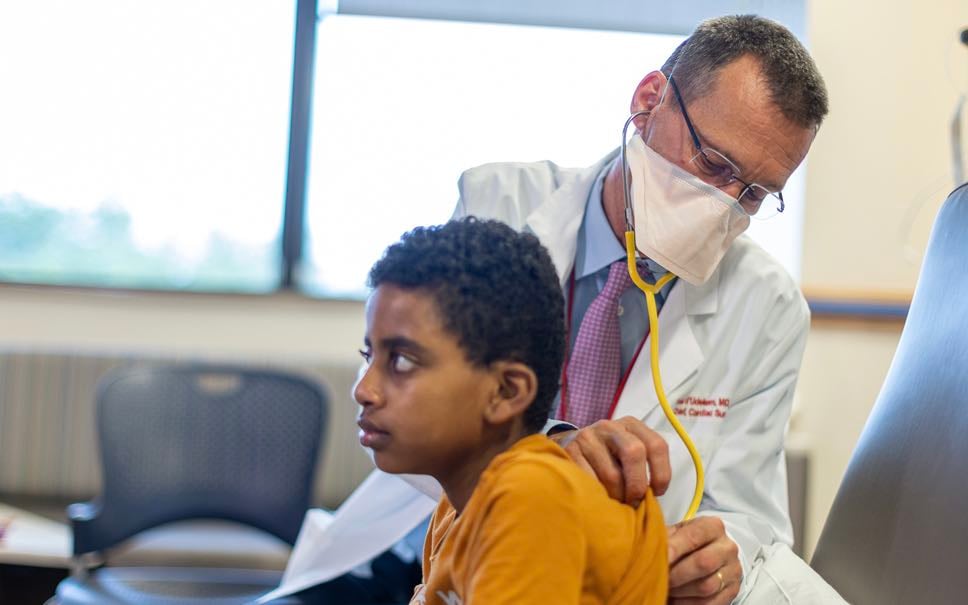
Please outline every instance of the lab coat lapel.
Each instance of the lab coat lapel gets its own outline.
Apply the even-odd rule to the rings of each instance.
[[[550,194],[549,199],[537,207],[526,219],[526,229],[535,235],[547,249],[556,268],[563,288],[573,267],[577,245],[577,235],[583,219],[585,206],[595,180],[606,164],[616,156],[617,149],[595,164],[583,170]]]
[[[670,404],[675,405],[673,393],[695,372],[703,361],[704,356],[691,328],[687,315],[687,298],[693,298],[686,291],[693,287],[683,282],[674,286],[659,315],[659,359],[662,382]],[[642,419],[659,404],[654,390],[651,369],[651,339],[653,335],[651,331],[633,367],[612,417],[631,416]]]

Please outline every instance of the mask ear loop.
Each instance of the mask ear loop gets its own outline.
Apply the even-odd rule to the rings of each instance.
[[[673,273],[668,272],[654,284],[649,284],[643,280],[637,269],[634,221],[627,154],[627,130],[636,117],[647,116],[652,112],[646,110],[634,113],[626,120],[622,132],[621,158],[622,162],[623,189],[625,197],[625,218],[626,222],[625,241],[628,272],[632,281],[645,295],[650,329],[650,351],[651,371],[655,392],[665,416],[687,449],[694,464],[696,475],[694,494],[689,506],[682,520],[686,521],[694,517],[701,501],[704,487],[704,467],[700,456],[693,442],[671,408],[662,383],[659,365],[659,327],[657,306],[655,294],[676,277]]]

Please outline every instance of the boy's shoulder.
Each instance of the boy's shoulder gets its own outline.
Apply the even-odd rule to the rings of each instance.
[[[573,538],[583,541],[596,558],[614,558],[624,561],[634,548],[646,526],[648,511],[654,510],[655,498],[649,491],[647,504],[634,508],[611,498],[600,482],[573,462],[565,451],[544,435],[536,435],[521,440],[511,448],[494,459],[482,476],[463,514],[466,518],[461,531],[478,537],[485,536],[496,542],[515,534],[538,543],[561,544],[561,531],[569,531]],[[661,513],[656,513],[655,518],[661,527]]]
[[[544,502],[556,506],[569,506],[581,507],[590,500],[610,500],[604,487],[593,477],[578,467],[561,447],[544,435],[532,435],[517,442],[513,447],[496,457],[482,475],[479,485],[491,501],[498,500],[516,502],[528,506],[540,506]]]

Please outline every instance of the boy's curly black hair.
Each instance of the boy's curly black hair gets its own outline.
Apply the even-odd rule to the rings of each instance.
[[[399,242],[390,246],[369,272],[368,285],[374,289],[383,284],[426,291],[433,297],[446,330],[455,336],[468,361],[478,366],[486,366],[498,360],[512,360],[526,364],[536,373],[538,382],[537,396],[523,416],[526,429],[532,433],[540,430],[548,418],[552,403],[558,390],[565,345],[563,296],[555,269],[548,253],[534,235],[517,232],[501,222],[468,217],[438,226],[416,228],[402,236]]]

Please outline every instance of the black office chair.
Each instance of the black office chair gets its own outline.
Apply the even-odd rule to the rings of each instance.
[[[968,183],[953,192],[942,207],[935,222],[914,297],[891,368],[858,443],[827,520],[813,558],[811,565],[852,604],[864,605],[968,603],[968,475],[965,470],[968,459]]]
[[[194,603],[199,602],[224,605],[249,602],[277,586],[281,572],[231,569],[88,567],[105,550],[145,530],[176,521],[205,518],[234,521],[260,529],[293,545],[308,506],[326,410],[326,400],[320,389],[308,381],[285,373],[218,366],[156,366],[121,369],[110,373],[99,383],[96,415],[103,476],[103,491],[95,501],[68,506],[74,539],[75,570],[57,587],[56,602],[62,605]]]

